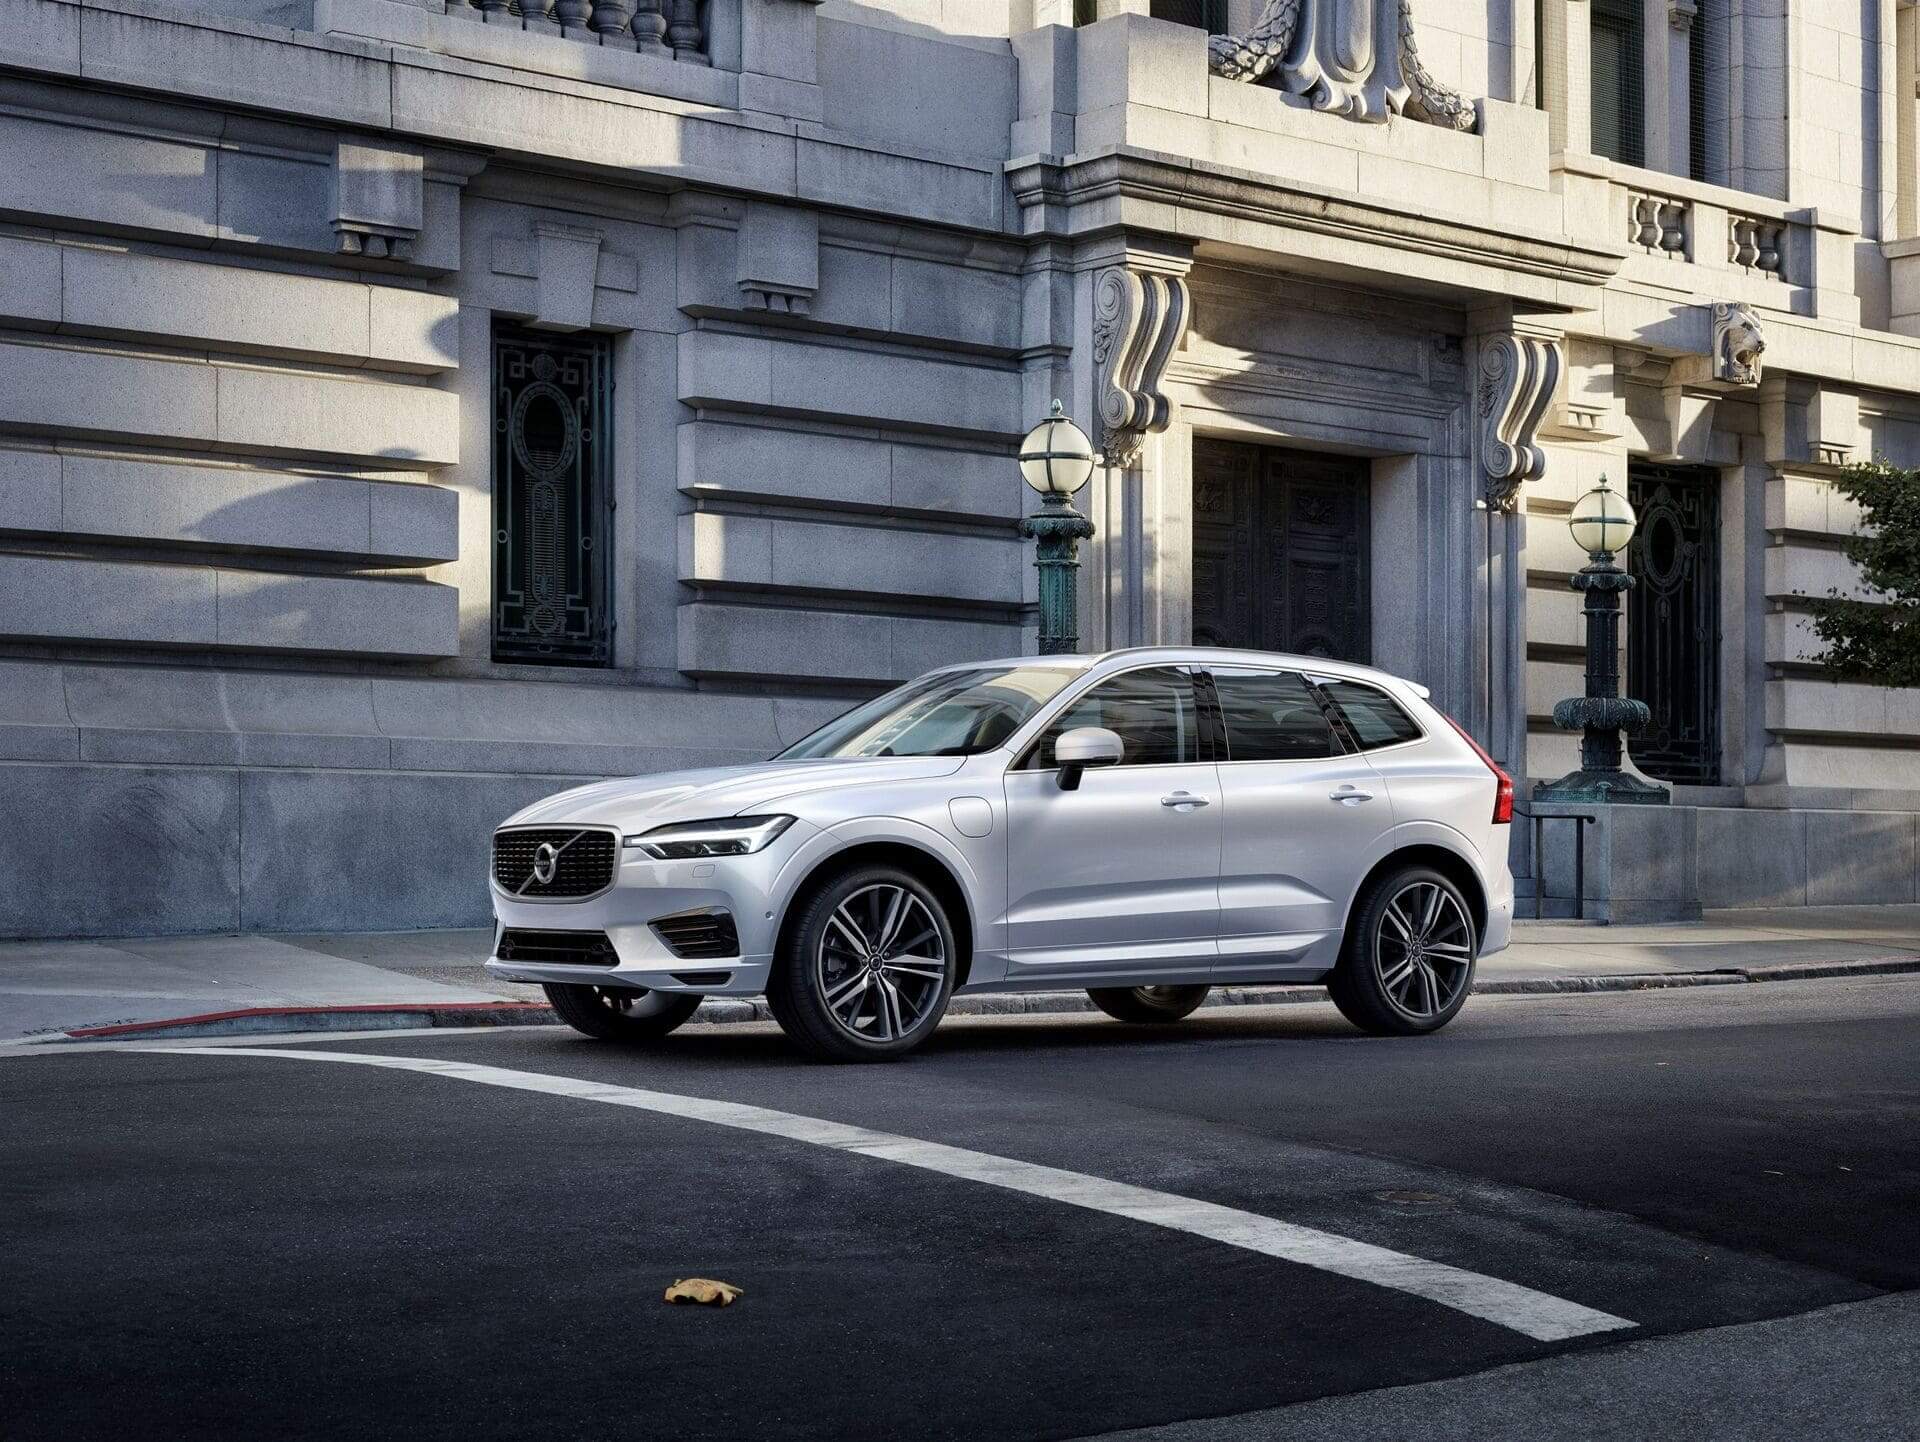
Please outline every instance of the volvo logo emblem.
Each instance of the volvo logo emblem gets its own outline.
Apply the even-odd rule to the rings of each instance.
[[[533,879],[543,886],[550,885],[553,881],[557,872],[558,849],[550,843],[543,842],[537,848],[534,854],[532,869]]]

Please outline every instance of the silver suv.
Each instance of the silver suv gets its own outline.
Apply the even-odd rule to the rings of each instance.
[[[1299,657],[1199,648],[1149,648],[1086,656],[1011,659],[942,668],[856,708],[766,763],[610,781],[559,793],[519,812],[493,836],[494,976],[543,984],[559,1016],[591,1037],[657,1039],[693,1016],[701,997],[764,994],[783,1030],[808,1053],[847,1061],[896,1057],[926,1040],[955,993],[1085,988],[1098,1008],[1126,1023],[1167,1023],[1189,1015],[1216,984],[1323,982],[1348,1019],[1371,1033],[1429,1033],[1449,1021],[1467,997],[1477,957],[1507,945],[1514,900],[1507,857],[1512,781],[1416,684],[1371,669]]]

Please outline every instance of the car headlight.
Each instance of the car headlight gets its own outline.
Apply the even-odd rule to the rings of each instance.
[[[672,860],[746,855],[763,849],[786,830],[795,818],[785,815],[731,817],[670,824],[644,833],[623,836],[623,848],[638,850],[657,859]]]

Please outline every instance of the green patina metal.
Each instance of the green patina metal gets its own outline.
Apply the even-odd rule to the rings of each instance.
[[[1644,702],[1619,696],[1618,630],[1622,595],[1634,585],[1634,578],[1618,567],[1609,552],[1594,552],[1588,565],[1570,579],[1570,586],[1586,596],[1587,651],[1586,696],[1561,701],[1552,713],[1555,724],[1563,729],[1583,731],[1581,769],[1555,780],[1535,785],[1533,800],[1567,804],[1669,804],[1670,791],[1622,771],[1623,734],[1636,734],[1647,725],[1651,714]]]
[[[1074,509],[1068,497],[1048,493],[1040,510],[1021,521],[1021,535],[1036,541],[1038,580],[1040,654],[1070,654],[1078,650],[1077,601],[1078,542],[1095,534],[1094,523]]]

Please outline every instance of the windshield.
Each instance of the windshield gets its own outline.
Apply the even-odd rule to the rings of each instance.
[[[953,670],[923,677],[852,710],[775,757],[783,760],[832,757],[911,757],[972,755],[998,746],[1079,673],[1066,667],[1023,667]]]

